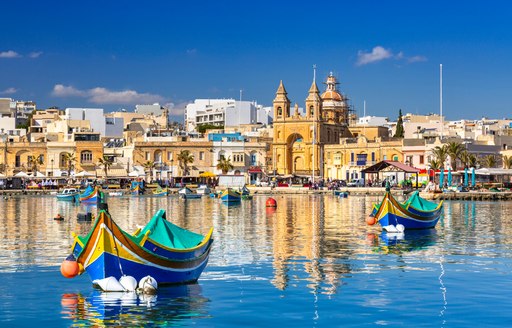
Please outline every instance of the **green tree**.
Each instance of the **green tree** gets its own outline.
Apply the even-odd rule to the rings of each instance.
[[[219,160],[217,165],[216,168],[222,171],[223,174],[227,174],[231,169],[232,171],[234,167],[229,158],[227,158],[221,157]]]
[[[41,156],[33,156],[31,157],[30,157],[27,164],[28,164],[29,168],[31,168],[33,173],[35,174],[38,170],[40,165],[43,165],[44,163]]]
[[[496,156],[494,155],[487,155],[480,159],[480,161],[479,161],[482,166],[486,168],[492,168],[496,167],[497,161]]]
[[[431,159],[429,163],[430,169],[434,170],[434,172],[441,169],[440,161],[434,158],[435,159]],[[434,184],[435,182],[435,174],[434,176]]]
[[[449,142],[446,146],[447,153],[450,158],[450,162],[452,170],[456,170],[457,159],[458,160],[459,159],[462,161],[461,157],[465,150],[465,148],[463,144],[459,142]]]
[[[503,163],[503,168],[507,169],[511,169],[512,167],[512,156],[503,155],[503,159],[502,157]]]
[[[189,150],[183,150],[178,154],[177,159],[179,163],[179,165],[183,172],[183,176],[185,176],[189,174],[189,164],[191,164],[194,162],[194,158],[192,154],[191,154]]]
[[[436,146],[436,147],[432,149],[432,153],[438,162],[439,162],[440,168],[444,168],[444,163],[445,163],[448,156],[448,150],[446,145],[442,145],[444,146]]]
[[[149,180],[152,180],[153,178],[153,170],[156,166],[156,163],[153,161],[149,160],[145,162],[141,165],[144,167],[146,174],[147,177],[148,173],[150,173]]]
[[[105,180],[107,180],[108,175],[108,171],[113,164],[113,161],[112,161],[105,156],[103,156],[103,157],[99,159],[98,165],[102,167],[104,167],[103,168],[105,175]]]
[[[404,136],[404,127],[403,125],[402,112],[400,108],[399,113],[398,120],[397,122],[396,129],[394,137],[401,138],[405,137]]]
[[[76,158],[74,153],[67,153],[67,152],[63,154],[63,157],[65,164],[66,162],[67,174],[68,178],[71,174],[72,169],[73,170],[75,166]]]

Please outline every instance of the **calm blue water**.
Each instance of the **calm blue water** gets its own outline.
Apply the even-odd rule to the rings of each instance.
[[[52,327],[104,325],[125,326],[185,326],[212,327],[241,326],[294,326],[305,327],[338,326],[406,326],[425,327],[512,326],[510,291],[512,287],[512,202],[445,202],[445,212],[436,229],[423,233],[406,233],[404,240],[394,240],[382,235],[378,227],[367,227],[363,222],[376,197],[353,197],[338,199],[330,195],[294,195],[285,197],[277,196],[278,208],[274,211],[265,209],[266,197],[260,196],[236,206],[228,207],[211,198],[184,201],[176,198],[110,198],[109,207],[114,218],[126,231],[133,231],[159,208],[166,208],[174,223],[204,234],[211,225],[215,226],[215,241],[209,264],[198,283],[192,285],[161,288],[156,297],[143,299],[131,294],[101,293],[93,289],[87,274],[70,280],[60,276],[59,264],[69,251],[72,231],[83,234],[89,231],[91,223],[78,223],[75,218],[84,208],[47,197],[0,199],[0,327],[30,327],[37,323]],[[66,217],[65,222],[56,222],[51,219],[57,212]]]

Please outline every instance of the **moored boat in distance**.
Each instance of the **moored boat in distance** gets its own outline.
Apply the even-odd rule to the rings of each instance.
[[[156,190],[153,191],[153,195],[156,196],[167,196],[168,194],[168,188],[161,188],[159,185]]]
[[[161,208],[144,228],[137,231],[132,235],[121,229],[113,220],[107,211],[101,210],[89,234],[84,236],[73,234],[74,242],[71,250],[79,265],[83,267],[93,281],[106,278],[111,276],[119,280],[124,275],[133,276],[137,281],[148,275],[157,280],[158,284],[172,284],[191,283],[197,281],[207,264],[212,243],[213,228],[204,236],[179,227],[166,220],[166,212]]]
[[[383,228],[390,226],[395,226],[402,225],[406,229],[427,229],[435,227],[442,213],[443,205],[442,200],[439,204],[425,200],[419,196],[419,192],[416,190],[406,202],[401,203],[395,199],[387,188],[384,198],[380,204],[374,204],[370,217],[374,217],[368,224],[379,222]]]
[[[198,199],[202,197],[202,195],[194,192],[189,188],[187,187],[182,187],[178,192],[179,197],[183,199]]]
[[[211,189],[206,185],[202,184],[201,186],[200,184],[196,191],[197,194],[205,195],[209,195],[211,193]]]
[[[80,193],[78,189],[74,188],[66,188],[56,194],[58,200],[69,201],[74,201],[78,198]]]
[[[229,203],[233,203],[240,202],[241,200],[241,192],[239,192],[231,188],[228,188],[224,190],[220,196],[221,200],[224,202]]]
[[[99,194],[98,187],[93,187],[90,185],[88,185],[84,192],[81,194],[80,195],[80,202],[84,202],[88,203],[97,202],[99,197],[98,192]]]

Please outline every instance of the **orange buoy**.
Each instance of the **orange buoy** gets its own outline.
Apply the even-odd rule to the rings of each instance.
[[[62,262],[60,270],[62,275],[67,278],[73,278],[79,274],[80,270],[79,265],[76,260],[74,256],[71,254]]]
[[[366,219],[366,223],[369,225],[373,225],[377,222],[376,221],[375,217],[371,216],[368,216]]]
[[[275,199],[271,197],[267,199],[266,203],[266,207],[277,207],[277,203]]]

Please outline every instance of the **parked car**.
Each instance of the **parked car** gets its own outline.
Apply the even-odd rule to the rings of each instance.
[[[349,182],[347,183],[347,187],[363,187],[364,185],[364,179],[362,178],[358,178],[360,179],[353,179]]]

